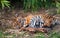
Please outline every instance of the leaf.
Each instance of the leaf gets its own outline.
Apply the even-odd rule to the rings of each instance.
[[[1,0],[1,6],[3,10],[6,5],[9,9],[10,3],[10,2],[6,0]]]

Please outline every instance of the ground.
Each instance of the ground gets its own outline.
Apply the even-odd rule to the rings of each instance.
[[[60,25],[56,25],[55,27],[53,27],[53,30],[50,30],[48,33],[42,33],[42,32],[33,33],[32,35],[31,33],[25,31],[20,32],[17,29],[12,29],[13,27],[11,27],[12,26],[11,21],[8,21],[11,20],[13,18],[18,15],[19,16],[25,17],[26,16],[30,14],[40,14],[40,13],[45,13],[45,11],[34,12],[34,13],[28,12],[28,13],[25,12],[25,14],[23,10],[12,10],[11,12],[9,9],[8,11],[1,11],[1,13],[0,13],[0,38],[60,38]],[[60,20],[60,14],[56,14],[55,16],[59,17],[58,19]],[[6,30],[9,29],[8,31],[9,31],[8,33]],[[8,11],[9,11],[9,12]],[[10,32],[11,32],[11,33]]]

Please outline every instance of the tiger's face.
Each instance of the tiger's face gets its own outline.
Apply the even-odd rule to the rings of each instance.
[[[44,26],[50,27],[51,26],[55,25],[55,24],[57,21],[55,17],[49,15],[45,15],[47,16],[44,16],[44,22],[45,20]]]

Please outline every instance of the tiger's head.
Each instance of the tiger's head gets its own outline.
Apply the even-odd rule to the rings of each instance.
[[[51,27],[49,26],[54,26],[56,24],[57,20],[54,16],[49,15],[45,15],[44,18],[44,26]]]

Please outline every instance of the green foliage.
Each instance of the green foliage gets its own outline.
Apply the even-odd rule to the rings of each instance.
[[[4,36],[5,35],[1,32],[3,31],[0,31],[0,38],[3,38]]]
[[[39,32],[38,34],[38,31],[35,35],[34,33],[33,36],[31,36],[27,33],[25,32],[21,32],[23,33],[17,34],[17,36],[19,38],[23,38],[27,36],[25,35],[29,35],[29,37],[27,38],[32,38],[30,37],[37,38],[47,38],[45,37],[50,38],[60,38],[60,31],[57,32],[53,31],[54,32],[50,32],[46,37],[46,34],[44,33]],[[16,34],[4,33],[2,32],[4,31],[0,31],[0,38],[16,38]]]
[[[32,11],[37,10],[41,8],[46,8],[55,7],[56,3],[51,0],[24,0],[24,6],[23,6],[25,10],[31,10]]]
[[[6,0],[0,0],[0,6],[3,10],[5,6],[9,8],[10,4],[10,2]]]
[[[59,15],[60,13],[60,2],[56,2],[57,12]]]
[[[30,10],[30,9],[34,11],[34,10],[38,9],[38,4],[37,6],[38,1],[36,0],[24,0],[24,6],[23,6],[25,10]]]
[[[57,13],[60,13],[60,2],[57,2],[54,0],[55,1],[51,0],[22,0],[21,2],[23,2],[23,4],[21,4],[24,9],[24,10],[29,11],[35,11],[43,8],[47,9],[53,7],[57,7],[58,9],[57,8]],[[4,7],[8,7],[9,9],[10,4],[11,4],[13,3],[9,3],[12,2],[16,3],[20,2],[19,0],[15,0],[15,1],[11,0],[13,1],[4,0],[0,0],[0,8],[4,9]],[[17,1],[18,1],[19,2],[15,2]],[[18,5],[19,5],[19,4],[18,3]],[[12,5],[12,7],[13,7],[13,6]]]
[[[35,37],[33,38],[45,38],[45,37],[44,33],[37,33]]]
[[[49,37],[50,38],[60,38],[60,32],[54,32],[50,34]]]
[[[10,34],[8,33],[4,34],[1,30],[0,33],[0,38],[15,38],[16,35],[14,34]]]

